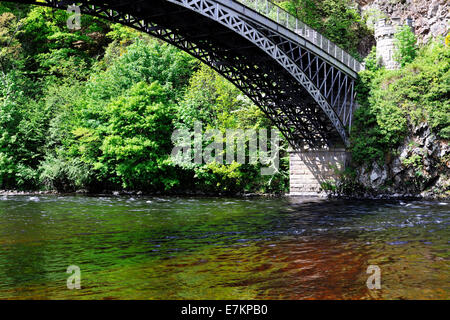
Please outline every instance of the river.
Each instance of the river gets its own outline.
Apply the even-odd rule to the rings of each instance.
[[[355,201],[283,198],[251,198],[247,199],[225,198],[70,196],[43,195],[39,196],[0,196],[0,299],[450,299],[449,245],[450,241],[450,203],[417,201]],[[81,290],[68,290],[66,269],[71,265],[79,266],[81,274]],[[369,289],[365,281],[372,275],[366,273],[369,265],[376,265],[381,272],[381,289]]]

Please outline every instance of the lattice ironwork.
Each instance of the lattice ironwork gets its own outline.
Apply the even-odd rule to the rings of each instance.
[[[304,41],[296,41],[297,34],[233,0],[136,0],[84,0],[75,2],[83,13],[99,17],[129,26],[161,39],[193,55],[216,70],[233,83],[257,105],[258,105],[283,134],[294,148],[331,146],[343,143],[348,144],[348,131],[351,126],[355,94],[354,89],[356,73],[338,62],[325,51],[318,53],[321,48],[313,48]],[[65,9],[74,1],[42,0],[7,0],[13,2],[43,5],[55,8]]]

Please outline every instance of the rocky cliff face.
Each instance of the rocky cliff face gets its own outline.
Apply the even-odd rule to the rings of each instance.
[[[419,42],[424,43],[428,42],[431,38],[435,38],[439,36],[446,36],[449,28],[450,14],[450,0],[356,0],[362,12],[378,11],[390,18],[398,17],[404,20],[409,17],[415,20],[415,32],[418,38]]]
[[[447,141],[439,140],[431,131],[427,123],[423,123],[416,127],[410,128],[409,135],[397,150],[386,158],[382,166],[376,162],[356,168],[356,185],[362,187],[357,192],[361,191],[365,192],[364,196],[420,196],[428,198],[450,198],[450,147]],[[363,13],[371,14],[378,13],[378,17],[399,18],[404,21],[408,18],[413,18],[415,31],[420,43],[426,43],[432,38],[447,35],[450,15],[450,0],[356,0]]]
[[[388,195],[393,196],[419,196],[427,198],[450,198],[450,147],[448,143],[437,139],[426,123],[422,124],[412,129],[411,134],[399,148],[395,154],[386,159],[385,163],[382,167],[377,163],[363,166],[357,169],[357,182],[362,185],[366,191],[366,196]]]

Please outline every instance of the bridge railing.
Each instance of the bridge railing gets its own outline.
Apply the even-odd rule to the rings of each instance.
[[[299,35],[323,50],[351,69],[357,72],[363,69],[362,64],[349,54],[322,35],[301,21],[279,6],[268,0],[235,0],[241,3],[276,22]]]

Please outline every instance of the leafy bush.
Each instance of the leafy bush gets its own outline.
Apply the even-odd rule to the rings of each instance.
[[[40,177],[39,175],[40,182],[46,189],[55,190],[62,192],[71,192],[85,188],[90,185],[92,178],[91,174],[93,169],[87,164],[78,158],[68,159],[55,158],[49,155],[40,165]]]
[[[335,175],[338,178],[335,180],[330,179],[321,183],[321,189],[326,192],[333,195],[362,195],[366,191],[367,191],[365,187],[360,184],[357,180],[356,171],[352,168],[339,169],[335,167],[333,168]]]

